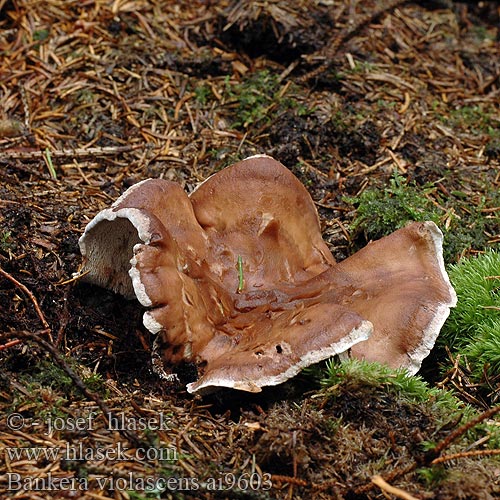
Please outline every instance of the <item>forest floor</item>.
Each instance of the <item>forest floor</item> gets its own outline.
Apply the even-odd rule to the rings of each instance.
[[[322,391],[313,378],[302,375],[284,387],[249,396],[225,392],[206,399],[189,395],[183,386],[168,386],[151,371],[151,336],[143,326],[140,304],[72,278],[81,266],[78,239],[95,214],[112,203],[127,187],[152,176],[179,182],[188,191],[219,169],[255,153],[269,153],[293,171],[309,190],[318,209],[324,237],[337,261],[346,258],[373,236],[368,229],[356,231],[356,198],[369,189],[386,190],[392,178],[423,194],[436,210],[449,238],[444,252],[448,263],[499,245],[500,131],[500,9],[497,2],[294,0],[290,1],[46,0],[0,0],[0,363],[0,497],[5,498],[145,499],[150,498],[353,499],[374,498],[484,499],[500,497],[500,462],[494,455],[466,456],[437,463],[425,451],[425,442],[442,442],[461,423],[456,415],[446,423],[435,401],[412,402],[387,387],[344,381]],[[494,404],[493,398],[481,398],[456,381],[442,384],[481,412]],[[454,361],[432,354],[423,374],[431,385],[440,382]],[[480,451],[489,436],[457,440],[448,452]]]

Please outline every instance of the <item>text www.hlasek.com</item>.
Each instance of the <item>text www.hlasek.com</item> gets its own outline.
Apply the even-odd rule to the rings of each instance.
[[[153,460],[172,462],[177,461],[178,457],[176,448],[166,447],[135,448],[130,450],[118,442],[115,447],[86,447],[81,443],[75,446],[68,443],[64,446],[48,447],[6,447],[5,452],[10,461],[33,460],[37,460],[54,461],[60,458],[69,461],[99,461],[103,460],[120,461],[138,460],[139,461],[155,461]]]

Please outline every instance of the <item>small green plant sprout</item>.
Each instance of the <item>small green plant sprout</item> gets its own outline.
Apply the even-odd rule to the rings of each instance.
[[[44,158],[51,177],[52,179],[57,180],[57,175],[52,159],[51,153],[49,148],[47,147],[44,152]]]
[[[237,260],[238,280],[238,284],[237,293],[242,293],[244,286],[244,281],[243,264],[243,260],[241,256],[238,256]]]
[[[0,233],[0,251],[6,251],[10,248],[12,244],[11,235],[11,231],[4,231]]]

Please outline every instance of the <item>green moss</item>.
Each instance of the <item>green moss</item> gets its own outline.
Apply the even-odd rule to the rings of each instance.
[[[262,120],[267,117],[272,106],[276,106],[277,96],[280,86],[277,75],[273,75],[269,71],[265,70],[253,74],[246,80],[239,84],[233,85],[229,85],[229,78],[226,82],[226,91],[230,97],[237,101],[236,120],[233,125],[236,129],[240,127],[245,128]]]
[[[500,130],[497,129],[498,135],[498,136],[491,134],[490,133],[491,137],[487,144],[485,148],[485,155],[492,158],[500,158]]]
[[[380,238],[404,226],[411,221],[424,221],[429,220],[439,223],[439,215],[431,201],[426,195],[435,190],[429,185],[421,189],[413,184],[409,184],[396,170],[384,189],[374,188],[368,189],[356,197],[345,198],[347,201],[357,206],[357,215],[352,224],[352,230],[363,232],[367,240]]]
[[[91,90],[87,88],[85,88],[77,92],[77,102],[84,104],[95,103],[96,99],[97,99],[95,93]]]
[[[482,41],[486,40],[495,41],[497,38],[494,30],[489,30],[487,27],[479,25],[475,25],[471,26],[471,33],[480,40]]]
[[[349,69],[344,72],[347,74],[356,74],[369,73],[375,71],[377,68],[378,70],[377,65],[368,61],[355,61],[354,67]]]
[[[198,86],[194,89],[195,97],[196,101],[200,104],[202,105],[206,105],[209,100],[213,95],[212,89],[207,85],[203,84]]]
[[[480,379],[484,373],[491,377],[497,376],[500,372],[500,306],[497,312],[497,318],[491,322],[486,322],[478,325],[473,341],[464,348],[463,353],[466,357],[468,362],[473,368],[473,373],[476,379]]]
[[[465,423],[475,417],[477,413],[471,406],[464,403],[460,400],[450,391],[431,386],[419,376],[411,376],[403,369],[391,369],[385,365],[354,359],[350,359],[340,363],[333,360],[328,361],[322,371],[321,382],[323,388],[334,392],[355,393],[359,392],[360,388],[369,388],[371,394],[377,394],[381,401],[391,395],[398,401],[412,406],[416,405],[432,417],[437,428]],[[494,449],[500,445],[500,430],[497,426],[486,423],[481,423],[468,431],[464,437],[465,445],[472,443],[487,436],[487,446]],[[435,446],[435,442],[425,441],[421,443],[422,451],[431,449]]]
[[[67,375],[65,371],[60,368],[55,364],[47,360],[42,360],[35,369],[26,370],[20,374],[20,378],[26,385],[32,389],[43,387],[66,393],[71,392],[73,384],[71,378]]]
[[[19,378],[35,395],[40,389],[49,388],[56,392],[60,393],[69,398],[79,398],[83,397],[81,393],[66,372],[57,365],[49,360],[40,361],[34,370],[33,367],[19,373]],[[108,392],[105,382],[100,374],[92,374],[82,377],[83,382],[89,390],[97,392],[102,396],[106,397]],[[70,368],[78,374],[82,371],[80,365],[71,358],[66,358],[66,362]]]
[[[439,338],[439,343],[447,346],[455,353],[465,355],[472,373],[472,377],[477,381],[483,379],[484,373],[493,376],[500,374],[500,251],[490,250],[476,257],[462,259],[458,264],[449,266],[448,272],[452,283],[457,293],[458,301],[456,308],[452,309]]]
[[[83,381],[85,385],[90,391],[99,393],[103,395],[108,395],[108,390],[105,381],[100,373],[93,373],[87,377],[83,378]]]
[[[440,340],[455,349],[460,349],[471,343],[478,334],[478,327],[483,324],[490,325],[500,318],[500,312],[494,308],[500,306],[500,252],[491,250],[475,257],[461,259],[459,263],[449,266],[448,271],[451,281],[456,291],[458,299],[457,307],[453,308],[440,336]]]
[[[422,187],[408,181],[396,171],[385,188],[374,187],[366,190],[358,196],[346,198],[347,202],[354,204],[357,208],[357,214],[351,226],[355,233],[362,233],[366,241],[378,239],[389,234],[413,221],[433,221],[444,231],[444,257],[447,262],[453,262],[466,251],[472,249],[482,249],[487,245],[486,226],[487,220],[480,211],[487,205],[484,199],[475,204],[471,204],[469,197],[466,193],[455,191],[445,201],[439,198],[434,187],[429,184]]]
[[[42,41],[40,42],[46,41],[50,34],[50,31],[47,29],[41,29],[33,32],[33,40],[36,41]]]
[[[431,387],[420,376],[411,376],[403,369],[394,370],[385,365],[354,359],[340,363],[330,360],[327,364],[320,384],[324,387],[335,386],[339,384],[348,385],[360,385],[372,387],[376,390],[395,393],[409,403],[421,403],[425,402],[431,405],[432,409],[442,411],[447,420],[465,411],[465,407],[451,392]]]
[[[487,134],[493,137],[498,133],[498,120],[496,120],[489,110],[485,110],[477,105],[472,106],[465,106],[449,109],[442,110],[442,114],[438,114],[438,119],[447,126],[457,131],[466,131],[475,135]]]
[[[427,487],[431,488],[435,487],[447,479],[447,471],[445,467],[441,465],[437,465],[439,466],[420,468],[418,471],[419,476],[423,479]]]
[[[136,491],[132,490],[127,491],[128,496],[132,500],[142,500],[161,499],[162,495],[165,490],[161,488],[155,488],[153,489],[144,491],[140,493]]]
[[[232,124],[233,128],[247,129],[251,126],[261,126],[271,123],[278,115],[286,110],[293,109],[298,116],[306,116],[312,113],[312,109],[288,95],[290,89],[286,90],[284,85],[280,82],[278,74],[274,74],[267,70],[253,73],[240,83],[233,84],[227,76],[225,84],[225,97],[228,105],[234,104],[236,108],[234,112],[235,120]]]

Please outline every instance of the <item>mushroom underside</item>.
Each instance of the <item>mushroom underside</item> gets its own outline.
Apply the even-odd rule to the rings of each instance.
[[[102,211],[89,223],[80,241],[87,281],[110,288],[128,297],[136,296],[145,307],[144,324],[155,336],[159,354],[165,365],[174,365],[184,360],[198,364],[200,377],[188,386],[188,391],[204,393],[223,387],[255,392],[264,386],[279,384],[294,376],[303,368],[335,355],[350,351],[353,356],[405,368],[415,373],[430,350],[457,297],[446,274],[442,257],[442,234],[433,222],[414,223],[370,244],[341,263],[335,262],[322,238],[316,209],[307,191],[286,167],[266,155],[250,158],[219,172],[207,180],[189,197],[178,184],[160,179],[146,180],[132,187],[109,208]]]

